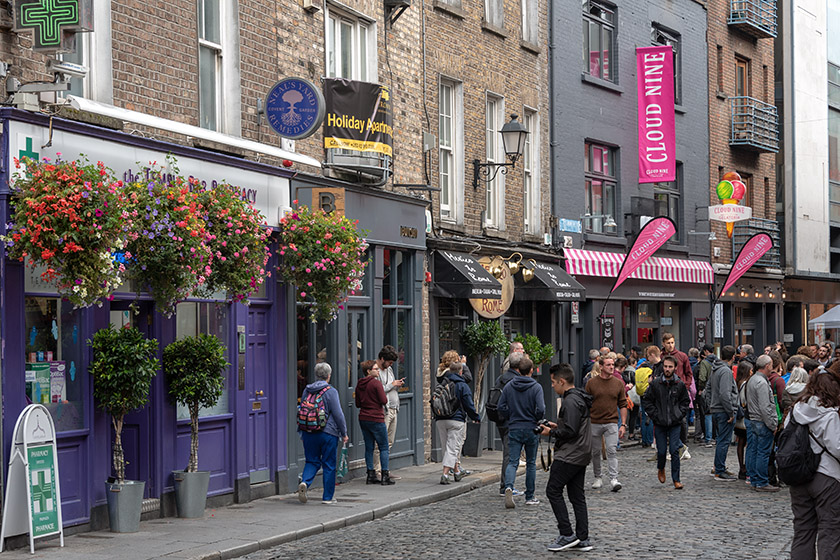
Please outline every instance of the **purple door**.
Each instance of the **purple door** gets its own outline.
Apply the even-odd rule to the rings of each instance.
[[[248,314],[246,360],[246,389],[248,393],[249,411],[247,438],[248,442],[248,458],[251,484],[270,481],[270,401],[271,403],[269,382],[270,376],[268,323],[269,315],[268,309],[252,305]]]

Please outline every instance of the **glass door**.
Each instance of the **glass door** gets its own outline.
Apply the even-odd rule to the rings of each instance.
[[[347,317],[347,337],[348,342],[347,355],[346,380],[343,384],[347,389],[346,393],[348,405],[345,411],[348,433],[350,437],[350,459],[357,460],[364,458],[364,447],[362,435],[358,422],[358,410],[354,407],[355,393],[355,388],[361,373],[360,365],[363,361],[377,359],[376,349],[369,344],[368,314],[366,308],[348,308]]]

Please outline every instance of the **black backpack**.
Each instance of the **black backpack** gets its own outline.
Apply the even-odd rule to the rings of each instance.
[[[505,385],[510,382],[510,379],[502,384],[497,383],[494,387],[489,390],[486,402],[485,403],[485,407],[487,418],[497,424],[503,422],[498,413],[498,403]]]
[[[792,486],[806,484],[813,480],[819,467],[822,454],[826,449],[811,433],[808,425],[799,424],[795,419],[794,410],[790,411],[790,421],[780,434],[776,454],[776,460],[779,479],[786,484]],[[810,443],[811,438],[824,450],[818,454],[813,452]]]
[[[456,390],[456,383],[444,377],[436,387],[434,392],[430,401],[432,411],[436,419],[451,419],[460,407],[460,402]]]

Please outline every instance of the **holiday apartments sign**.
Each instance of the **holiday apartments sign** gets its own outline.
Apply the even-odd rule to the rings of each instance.
[[[326,116],[324,122],[324,146],[328,149],[344,149],[362,152],[372,152],[391,157],[393,153],[393,117],[389,89],[383,85],[336,78],[324,80],[324,96],[326,104]]]

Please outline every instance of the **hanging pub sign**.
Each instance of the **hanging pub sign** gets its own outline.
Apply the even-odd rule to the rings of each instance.
[[[383,85],[336,78],[324,79],[324,97],[326,105],[326,116],[324,122],[324,145],[326,149],[343,149],[361,152],[372,152],[392,157],[393,153],[393,119],[389,88]]]
[[[71,52],[75,51],[75,33],[80,32],[93,31],[93,0],[14,0],[14,31],[18,33],[33,32],[33,51],[46,53]]]
[[[3,508],[2,528],[0,528],[0,553],[7,537],[29,533],[30,552],[34,554],[34,540],[58,534],[60,538],[60,546],[64,547],[64,540],[59,481],[58,458],[54,423],[47,408],[39,404],[29,404],[17,419],[13,435]]]
[[[279,81],[273,86],[267,95],[265,113],[269,125],[282,137],[294,140],[305,138],[314,134],[321,125],[325,114],[325,101],[321,92],[311,81],[301,78],[290,77]]]
[[[612,315],[605,315],[601,317],[600,329],[601,331],[601,346],[609,348],[612,352],[615,346],[615,342],[614,338],[615,334],[615,317]]]
[[[477,298],[471,298],[469,301],[474,310],[481,316],[488,319],[495,319],[500,317],[505,314],[512,304],[514,297],[514,280],[509,268],[499,256],[491,257],[487,255],[478,259],[478,263],[480,264],[489,272],[494,268],[500,270],[500,274],[498,281],[501,285],[501,299]]]
[[[638,140],[639,183],[671,182],[676,180],[675,115],[673,49],[670,45],[637,48]]]

